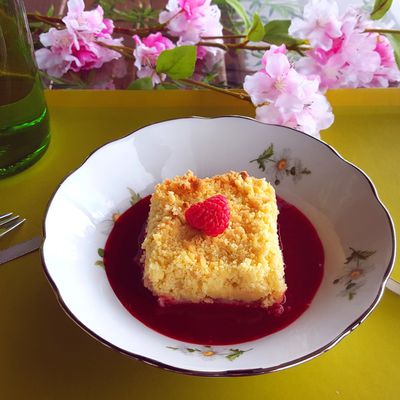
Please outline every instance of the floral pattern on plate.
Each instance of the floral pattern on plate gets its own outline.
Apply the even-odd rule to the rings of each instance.
[[[104,267],[104,261],[103,263],[104,253],[104,249],[102,248],[98,248],[97,251],[97,253],[100,258],[101,259],[96,260],[95,263],[96,266]]]
[[[108,236],[109,232],[114,224],[122,214],[118,211],[112,213],[111,218],[104,221],[103,222],[108,225],[107,226],[107,230],[102,233],[106,234]],[[140,200],[141,200],[141,196],[132,189],[128,187],[129,188],[127,188],[130,194],[130,203],[132,207],[135,204]],[[104,267],[104,260],[103,262],[104,254],[104,248],[97,248],[97,253],[100,258],[101,259],[96,260],[94,264],[97,266]]]
[[[267,173],[267,175],[271,177],[275,185],[279,185],[285,177],[291,177],[296,184],[301,179],[303,175],[308,175],[312,172],[306,167],[304,167],[300,159],[292,157],[291,149],[286,148],[277,154],[272,142],[269,147],[264,150],[257,158],[250,161],[250,163],[257,162],[258,168]]]
[[[197,347],[179,347],[167,346],[168,349],[175,350],[179,350],[186,354],[199,354],[203,357],[208,358],[212,358],[217,356],[224,357],[230,361],[233,361],[245,353],[254,349],[250,349],[244,350],[236,348],[232,348],[224,350],[219,351],[212,347],[207,345],[199,348]]]
[[[365,261],[374,254],[376,253],[376,251],[356,250],[350,247],[351,254],[346,258],[345,264],[344,273],[333,281],[333,285],[340,283],[345,287],[338,293],[343,296],[347,296],[349,300],[352,300],[357,293],[357,291],[366,283],[365,277],[368,272],[374,268],[373,264],[369,264]]]

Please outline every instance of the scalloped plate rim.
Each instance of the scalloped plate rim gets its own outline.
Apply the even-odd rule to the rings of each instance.
[[[239,115],[222,115],[214,117],[195,116],[172,118],[144,125],[119,138],[109,141],[92,151],[77,168],[73,170],[57,185],[46,206],[42,227],[43,241],[40,250],[40,254],[44,272],[61,308],[71,320],[92,337],[104,345],[121,354],[159,368],[188,375],[210,377],[227,377],[259,375],[283,370],[298,365],[315,358],[331,349],[356,328],[368,317],[378,304],[383,295],[387,282],[393,269],[396,255],[396,239],[394,223],[387,209],[383,203],[371,178],[360,168],[343,157],[339,152],[326,142],[295,129],[277,124],[265,124],[251,117]],[[226,118],[235,118],[248,120],[261,125],[282,127],[303,135],[324,145],[340,160],[356,170],[368,183],[375,199],[386,215],[390,228],[393,247],[390,259],[386,269],[377,295],[365,311],[335,338],[325,345],[306,355],[278,365],[266,368],[246,369],[229,369],[218,371],[201,371],[176,367],[151,358],[133,353],[111,343],[94,332],[80,321],[72,312],[66,304],[48,270],[45,259],[44,250],[46,239],[46,223],[48,212],[52,202],[60,187],[74,174],[83,167],[93,154],[113,143],[123,140],[133,135],[138,135],[143,130],[148,127],[168,122],[189,119],[212,120]]]

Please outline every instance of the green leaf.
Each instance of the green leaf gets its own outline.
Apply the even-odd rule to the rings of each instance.
[[[365,260],[377,252],[375,251],[370,251],[356,250],[350,247],[350,249],[352,252],[346,259],[345,263],[343,264],[348,264],[353,260]]]
[[[246,11],[241,3],[237,0],[225,0],[228,5],[232,8],[234,9],[237,14],[243,21],[246,30],[248,30],[249,29],[251,25],[250,20]]]
[[[151,77],[143,77],[145,78],[138,79],[132,82],[128,87],[128,89],[133,90],[152,90],[153,88],[152,80]]]
[[[249,41],[256,42],[263,40],[265,32],[264,27],[260,18],[258,14],[256,12],[253,17],[253,20],[252,25],[247,35],[247,38]]]
[[[265,34],[262,40],[271,44],[279,45],[284,44],[288,46],[292,45],[305,43],[305,41],[291,37],[288,32],[289,27],[292,21],[289,20],[274,20],[267,23],[264,27]]]
[[[43,23],[41,22],[29,22],[29,26],[32,30],[32,28],[35,29],[42,27]]]
[[[104,262],[100,260],[97,260],[95,263],[96,266],[104,267]]]
[[[231,349],[231,353],[226,356],[227,359],[231,361],[235,360],[237,358],[241,355],[243,354],[243,352],[239,350],[235,349]]]
[[[247,352],[253,349],[246,350],[234,349],[229,349],[230,353],[229,354],[225,356],[228,360],[232,361],[234,360],[246,352]]]
[[[104,249],[100,248],[98,248],[98,252],[97,250],[99,256],[103,258],[104,256]]]
[[[158,84],[156,87],[157,90],[174,90],[178,89],[178,86],[176,84],[172,83],[164,83],[162,84]]]
[[[264,152],[260,154],[258,158],[250,161],[250,163],[253,162],[257,162],[259,168],[263,171],[265,171],[266,166],[266,162],[271,161],[270,158],[271,157],[273,156],[274,152],[273,144],[271,144]]]
[[[134,191],[133,189],[129,188],[128,189],[129,193],[130,191],[130,201],[131,205],[132,205],[136,204],[140,199],[141,201],[141,196]]]
[[[183,79],[191,77],[194,71],[196,60],[196,46],[181,46],[173,49],[162,51],[157,60],[156,69],[158,73],[164,73],[172,79]]]
[[[372,11],[370,15],[372,20],[377,20],[382,18],[387,12],[390,8],[393,0],[375,0],[374,6]]]
[[[54,15],[54,6],[52,3],[48,10],[46,14],[46,15],[51,17],[52,16]]]
[[[178,350],[178,347],[166,346],[166,348],[173,350]]]
[[[198,349],[190,348],[186,348],[187,351],[191,353],[198,351],[200,351]]]
[[[400,34],[385,34],[385,35],[389,40],[392,46],[396,62],[399,69],[400,69]]]
[[[358,258],[362,260],[365,260],[377,252],[375,251],[357,251],[356,253]]]

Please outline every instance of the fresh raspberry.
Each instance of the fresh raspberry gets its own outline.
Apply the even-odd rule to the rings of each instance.
[[[196,203],[187,209],[185,213],[185,217],[188,224],[194,228],[203,231],[206,235],[214,237],[224,232],[228,226],[230,215],[228,201],[224,196],[219,194],[211,197],[202,202]]]

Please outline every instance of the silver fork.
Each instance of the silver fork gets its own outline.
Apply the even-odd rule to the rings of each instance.
[[[20,216],[19,215],[15,215],[11,212],[1,215],[0,216],[0,238],[2,237],[11,231],[25,222],[27,220],[24,218],[20,218]]]

